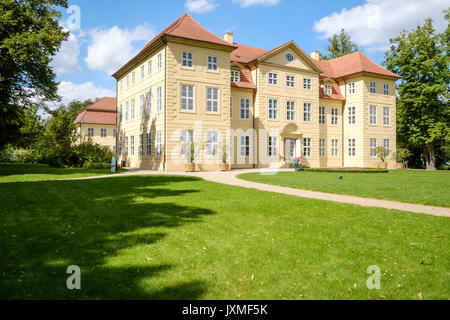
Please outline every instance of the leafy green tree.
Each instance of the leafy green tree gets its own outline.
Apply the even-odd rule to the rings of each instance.
[[[39,110],[38,106],[33,105],[24,110],[24,111],[21,115],[21,121],[20,134],[19,138],[14,146],[19,148],[28,149],[33,147],[40,142],[43,138],[45,130],[42,119],[38,112]]]
[[[346,29],[341,29],[340,34],[334,34],[333,37],[328,39],[329,44],[326,48],[329,54],[327,55],[321,56],[322,59],[329,60],[333,59],[353,53],[359,51],[358,45],[351,41],[351,36],[344,30]]]
[[[52,101],[57,99],[57,84],[54,80],[56,76],[50,66],[51,59],[58,51],[62,42],[67,39],[68,33],[57,23],[62,14],[56,9],[59,7],[67,7],[67,0],[0,0],[0,150],[8,143],[16,141],[20,135],[20,127],[22,123],[24,110],[34,101],[38,100],[45,101]]]
[[[436,150],[445,151],[450,141],[450,121],[449,92],[450,71],[449,70],[450,58],[448,50],[449,28],[442,34],[436,34],[431,19],[427,19],[423,26],[418,26],[414,31],[402,31],[398,37],[390,40],[392,45],[390,49],[386,54],[384,64],[388,69],[400,75],[402,78],[398,87],[399,102],[397,108],[398,133],[399,145],[412,150],[421,150],[428,170],[436,170]],[[446,18],[449,22],[449,15],[447,10]]]
[[[56,110],[52,111],[52,116],[49,121],[47,127],[45,134],[46,143],[49,147],[54,149],[59,148],[65,148],[70,149],[77,139],[76,127],[73,122],[73,119],[69,112],[64,108],[66,107],[61,107]]]

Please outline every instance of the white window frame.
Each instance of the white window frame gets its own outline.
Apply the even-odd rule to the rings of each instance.
[[[121,103],[119,110],[119,123],[122,123],[123,119],[123,106]]]
[[[390,157],[390,139],[384,139],[383,142],[383,147],[387,150],[386,157]]]
[[[370,93],[375,94],[376,94],[376,82],[370,82]]]
[[[338,108],[333,107],[332,109],[331,107],[331,125],[337,126],[339,123],[339,112]]]
[[[133,85],[135,85],[136,80],[135,71],[132,72],[131,83]]]
[[[322,158],[326,157],[326,139],[321,139],[323,138],[319,139],[319,156]]]
[[[107,129],[105,128],[101,128],[100,131],[101,132],[100,137],[103,138],[107,138]]]
[[[151,76],[152,74],[152,60],[151,60],[147,62],[149,63],[148,64],[147,68],[148,68],[147,72],[148,76]]]
[[[332,139],[331,142],[331,156],[334,157],[338,157],[338,139]]]
[[[330,96],[332,95],[332,85],[328,84],[324,84],[324,88],[323,90],[325,95]]]
[[[391,122],[390,117],[390,107],[383,107],[383,126],[390,126]]]
[[[118,155],[121,156],[122,156],[122,150],[123,142],[123,138],[121,137],[119,137],[119,146]]]
[[[295,76],[290,75],[286,75],[286,86],[289,88],[295,88]]]
[[[234,118],[233,117],[233,98],[234,97],[230,96],[230,119]]]
[[[216,56],[208,56],[207,60],[208,70],[208,71],[217,72],[218,72],[218,57]]]
[[[268,75],[268,84],[271,85],[277,86],[278,84],[278,75],[277,73],[269,72]]]
[[[189,69],[193,68],[193,53],[191,52],[183,51],[182,54],[182,67],[185,68],[189,68]]]
[[[276,136],[269,136],[268,139],[268,156],[270,157],[274,157],[274,158],[279,156],[278,149],[278,137]]]
[[[217,155],[219,151],[219,132],[215,130],[209,130],[211,131],[206,131],[206,155],[209,156],[217,156]],[[214,155],[214,151],[215,149],[215,153]]]
[[[144,135],[142,132],[139,136],[139,154],[142,158],[144,155]]]
[[[375,138],[370,138],[370,156],[373,157],[377,157],[377,151],[376,153],[377,143],[377,139]]]
[[[240,81],[240,71],[236,70],[231,70],[231,82],[235,83],[239,83]]]
[[[134,150],[135,152],[134,146],[135,148],[134,139],[135,141],[134,136],[135,135],[132,135],[130,141],[130,152],[131,156],[134,156]]]
[[[128,90],[130,83],[130,77],[131,76],[127,75],[126,80],[126,87]]]
[[[306,101],[303,105],[303,122],[308,122],[308,123],[312,122],[312,104],[307,102]]]
[[[249,120],[250,118],[250,99],[245,98],[241,98],[240,101],[240,119],[243,120]]]
[[[219,88],[206,87],[206,112],[209,113],[219,113],[219,97],[220,93]]]
[[[240,135],[240,156],[243,157],[249,157],[250,155],[250,136],[246,135],[242,135],[241,137]]]
[[[125,121],[128,121],[129,119],[129,102],[127,101],[125,105],[126,105],[125,110]]]
[[[377,123],[377,106],[373,105],[370,105],[369,108],[369,124],[374,125],[378,124]]]
[[[120,91],[123,91],[123,80],[124,79],[120,80]]]
[[[268,119],[271,120],[278,120],[278,100],[276,99],[271,99],[268,99]]]
[[[144,80],[145,78],[145,65],[142,65],[141,68],[141,80]]]
[[[356,107],[349,107],[348,110],[348,124],[351,125],[355,125],[356,123]]]
[[[131,102],[130,116],[130,120],[134,120],[135,118],[135,99],[132,99]]]
[[[324,125],[326,124],[326,107],[324,106],[319,106],[319,124]]]
[[[296,120],[296,110],[295,101],[287,101],[286,104],[286,119],[287,121],[291,121],[295,122]]]
[[[193,142],[194,132],[193,130],[181,130],[180,133],[180,151],[181,155],[185,156],[185,147],[188,142]]]
[[[147,115],[150,116],[152,112],[152,91],[150,90],[147,94]]]
[[[146,134],[146,154],[147,156],[151,156],[152,154],[151,138],[151,134],[152,133],[148,132]]]
[[[157,88],[157,111],[158,113],[162,112],[162,88],[161,86]]]
[[[157,64],[158,70],[161,70],[162,68],[162,54],[160,54],[162,53],[158,54],[157,59]]]
[[[162,135],[161,131],[157,131],[157,137],[156,146],[157,152],[157,156],[161,156],[162,154]]]
[[[182,84],[180,87],[180,110],[183,111],[193,112],[195,109],[195,87],[194,85]]]
[[[355,94],[356,90],[355,86],[355,82],[351,82],[350,84],[349,82],[349,94],[351,95]]]
[[[312,156],[312,150],[311,146],[312,138],[308,137],[304,137],[306,138],[303,138],[303,156],[306,158],[308,158]]]
[[[306,90],[311,90],[312,88],[312,82],[311,78],[303,78],[303,89]]]
[[[389,95],[390,93],[390,89],[389,84],[384,84],[384,95]]]
[[[140,97],[140,114],[141,118],[144,118],[145,116],[145,97],[146,96],[142,95]]]
[[[113,129],[113,138],[116,138],[117,136],[117,130],[115,129]]]
[[[348,156],[351,157],[356,157],[356,139],[348,139]]]
[[[92,138],[93,136],[94,138],[95,132],[94,128],[88,128],[88,137]]]
[[[124,144],[124,152],[125,156],[128,156],[128,136],[125,136],[124,141],[125,139]]]

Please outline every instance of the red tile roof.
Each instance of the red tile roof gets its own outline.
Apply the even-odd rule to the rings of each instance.
[[[319,64],[324,71],[321,75],[322,77],[339,78],[358,73],[365,72],[383,75],[397,78],[401,77],[378,65],[361,52],[356,52],[351,54],[331,60],[327,61],[327,60],[314,61]]]
[[[104,97],[93,104],[83,109],[78,115],[74,122],[76,124],[99,124],[116,125],[116,98]]]
[[[256,89],[256,87],[254,83],[252,78],[251,71],[249,68],[242,68],[240,72],[240,82],[238,83],[232,82],[231,85],[233,87],[239,88],[243,88]]]
[[[329,99],[334,100],[345,101],[345,99],[342,95],[340,91],[340,89],[337,83],[333,83],[332,86],[332,94],[330,95],[326,95],[321,87],[319,90],[319,98],[324,99]]]
[[[244,45],[235,43],[234,45],[237,46],[237,49],[233,51],[230,55],[231,61],[235,62],[244,63],[248,63],[264,55],[270,51],[254,47]]]
[[[188,14],[184,14],[174,22],[160,33],[145,46],[143,50],[150,46],[163,36],[167,35],[179,37],[196,40],[228,46],[233,46],[233,45],[224,40],[208,31],[203,27]]]

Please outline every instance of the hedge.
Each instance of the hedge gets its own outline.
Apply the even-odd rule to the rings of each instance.
[[[305,168],[302,170],[309,172],[321,172],[326,173],[324,172],[341,173],[387,173],[390,171],[386,169],[372,168],[357,168],[353,169],[349,168],[338,169],[322,168]]]

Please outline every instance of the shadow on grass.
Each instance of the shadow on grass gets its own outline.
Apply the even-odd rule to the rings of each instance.
[[[81,181],[60,181],[12,183],[0,185],[0,299],[196,299],[201,297],[206,288],[206,283],[195,278],[169,285],[154,286],[151,281],[160,274],[171,270],[174,266],[146,259],[150,255],[149,246],[165,237],[167,228],[176,228],[186,224],[200,222],[202,216],[215,213],[208,209],[180,205],[181,201],[172,198],[200,191],[183,188],[185,184],[199,179],[187,177],[153,176],[142,177],[137,176]],[[69,265],[80,265],[82,277],[82,290],[69,291],[66,287],[66,270]]]

